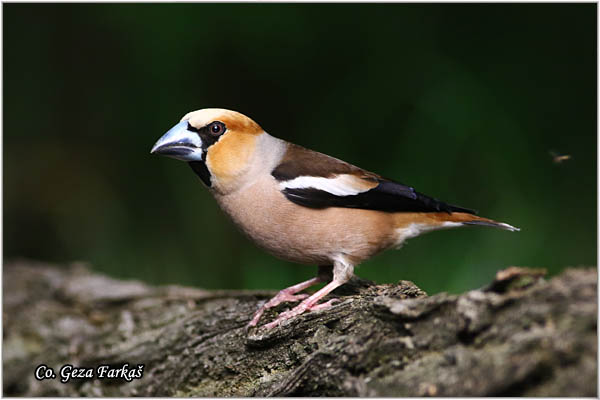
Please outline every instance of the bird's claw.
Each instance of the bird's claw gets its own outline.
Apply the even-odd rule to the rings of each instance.
[[[309,294],[291,294],[284,291],[280,291],[277,295],[260,307],[254,315],[252,319],[248,324],[247,327],[251,327],[256,326],[260,319],[263,313],[268,309],[275,307],[280,304],[284,302],[294,302],[303,300],[307,298]]]
[[[291,310],[285,312],[281,314],[273,321],[263,326],[265,329],[269,330],[279,325],[284,321],[290,319],[307,311],[318,311],[326,309],[330,307],[335,303],[341,301],[338,299],[332,299],[320,304],[315,304],[311,305],[303,303],[300,304]]]

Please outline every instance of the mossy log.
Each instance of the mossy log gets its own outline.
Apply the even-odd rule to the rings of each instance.
[[[274,293],[250,291],[212,291],[174,286],[153,287],[136,281],[120,281],[98,274],[81,264],[57,266],[23,260],[5,263],[3,281],[3,395],[18,396],[438,396],[597,396],[597,273],[595,268],[570,269],[547,281],[539,270],[512,268],[501,271],[488,286],[459,295],[440,294],[429,296],[409,281],[380,285],[357,279],[333,293],[342,300],[329,309],[304,314],[269,332],[244,329],[257,307]],[[133,369],[144,364],[140,379],[98,378],[98,365],[121,370],[124,364]],[[75,378],[61,384],[62,366],[90,367],[95,377]],[[34,375],[41,363],[53,370],[57,378],[40,380]],[[263,323],[285,308],[286,304],[264,314]]]

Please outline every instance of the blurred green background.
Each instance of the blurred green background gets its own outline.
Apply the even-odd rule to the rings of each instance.
[[[157,284],[175,283],[210,288],[279,289],[314,275],[316,268],[291,264],[273,258],[246,240],[223,214],[188,166],[175,160],[149,155],[150,146],[188,111],[209,107],[231,108],[250,116],[271,134],[339,158],[410,185],[427,194],[522,228],[519,234],[481,227],[432,233],[409,241],[401,251],[388,251],[357,268],[358,275],[381,282],[412,280],[428,292],[459,292],[486,284],[498,269],[512,265],[548,268],[552,275],[569,266],[596,265],[597,178],[596,129],[596,4],[328,4],[4,4],[4,175],[4,258],[24,257],[61,262],[82,259],[114,277],[134,278]],[[562,164],[553,163],[550,151],[573,156]]]

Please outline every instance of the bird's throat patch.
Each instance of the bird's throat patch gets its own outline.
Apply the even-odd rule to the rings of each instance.
[[[211,179],[211,175],[204,161],[193,161],[188,163],[192,169],[200,178],[205,185],[210,188],[212,186]]]

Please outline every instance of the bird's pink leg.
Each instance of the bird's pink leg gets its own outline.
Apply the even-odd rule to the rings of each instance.
[[[325,309],[331,306],[337,299],[333,299],[321,304],[317,304],[319,300],[320,300],[334,290],[348,281],[353,275],[353,265],[349,264],[342,256],[334,263],[333,274],[333,280],[325,286],[303,301],[299,305],[292,309],[279,315],[279,317],[270,323],[263,326],[267,329],[271,329],[278,325],[282,322],[305,312],[306,311],[315,311]]]
[[[321,277],[316,277],[300,283],[282,290],[274,297],[257,310],[247,327],[255,326],[258,322],[265,311],[282,303],[288,301],[296,301],[303,300],[309,296],[306,294],[295,294],[314,285],[322,281]]]

